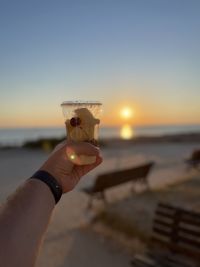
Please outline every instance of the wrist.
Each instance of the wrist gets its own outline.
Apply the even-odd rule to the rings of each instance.
[[[28,186],[34,194],[34,197],[38,199],[36,200],[40,202],[38,203],[50,203],[53,208],[55,205],[55,200],[53,195],[51,191],[50,191],[48,186],[43,182],[37,179],[30,179],[30,178],[25,181],[26,186]]]
[[[51,174],[45,170],[39,170],[31,176],[30,179],[37,180],[41,181],[42,182],[47,185],[53,196],[55,200],[55,204],[57,204],[61,197],[63,192],[62,189],[61,185],[60,185],[55,177]]]

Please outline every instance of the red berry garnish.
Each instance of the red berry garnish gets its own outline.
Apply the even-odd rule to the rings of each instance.
[[[75,127],[80,125],[81,123],[81,119],[78,117],[72,117],[70,121],[71,126]]]

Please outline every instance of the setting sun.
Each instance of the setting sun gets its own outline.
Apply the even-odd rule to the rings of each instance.
[[[120,112],[120,114],[121,118],[126,119],[130,119],[134,114],[133,108],[132,110],[130,107],[124,107]]]

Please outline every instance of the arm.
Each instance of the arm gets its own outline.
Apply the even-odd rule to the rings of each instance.
[[[7,267],[22,266],[22,267],[29,266],[34,266],[35,261],[43,234],[46,229],[55,204],[53,196],[49,189],[45,184],[38,180],[29,180],[22,185],[8,200],[1,208],[0,219],[0,261],[3,266]]]
[[[22,185],[14,193],[1,208],[0,213],[0,261],[3,267],[21,267],[34,266],[43,237],[46,230],[53,210],[55,205],[55,201],[52,193],[46,184],[39,180],[33,179],[29,179]],[[58,182],[61,186],[64,193],[71,191],[79,181],[82,176],[100,164],[102,160],[99,154],[99,150],[90,144],[84,143],[79,144],[60,144],[40,169],[49,172]],[[87,155],[93,158],[95,157],[94,163],[87,165],[81,165],[79,160],[82,155]],[[73,162],[68,158],[73,154]]]

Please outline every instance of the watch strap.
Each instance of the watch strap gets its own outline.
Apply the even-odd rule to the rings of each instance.
[[[57,204],[61,197],[63,192],[61,187],[55,178],[49,173],[45,171],[41,170],[39,170],[30,177],[30,179],[37,179],[43,182],[48,186],[51,191],[53,195],[55,200],[55,204]]]

